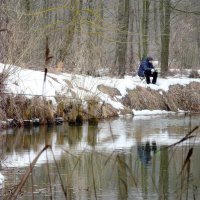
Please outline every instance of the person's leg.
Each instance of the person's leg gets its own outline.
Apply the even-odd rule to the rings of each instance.
[[[145,71],[144,73],[145,75],[147,84],[150,84],[150,80],[151,72],[149,71]]]
[[[152,84],[156,84],[158,73],[159,72],[153,72],[152,76],[153,76]]]

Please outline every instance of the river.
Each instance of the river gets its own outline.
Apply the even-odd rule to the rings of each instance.
[[[1,186],[1,197],[8,198],[9,194],[13,191],[28,167],[33,160],[46,145],[50,145],[52,148],[42,153],[22,189],[19,199],[27,200],[31,199],[38,200],[50,199],[59,200],[65,199],[82,200],[94,199],[105,200],[116,200],[147,199],[151,200],[158,199],[200,199],[200,142],[199,129],[195,130],[190,136],[193,136],[175,145],[174,145],[186,136],[191,130],[200,125],[200,115],[185,116],[181,115],[160,115],[162,116],[125,117],[109,120],[103,120],[96,126],[88,126],[87,122],[80,127],[74,127],[67,124],[47,127],[48,126],[35,127],[28,129],[22,128],[5,130],[0,132],[1,158],[1,172],[5,177],[4,185]],[[189,151],[191,156],[186,160]]]

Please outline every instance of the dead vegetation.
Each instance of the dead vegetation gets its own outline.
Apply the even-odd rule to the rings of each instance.
[[[121,96],[121,94],[120,92],[117,88],[113,88],[108,86],[102,85],[98,85],[98,90],[106,94],[107,94],[112,97],[117,96]]]
[[[127,95],[123,99],[123,104],[130,107],[131,109],[140,110],[146,109],[153,110],[162,110],[173,111],[177,112],[179,110],[189,111],[195,113],[200,112],[200,83],[196,82],[193,82],[185,86],[181,85],[174,85],[170,86],[169,91],[165,92],[166,91],[159,91],[153,90],[149,88],[137,87],[137,88],[133,90],[129,90]]]
[[[23,126],[25,121],[35,119],[39,119],[40,124],[53,124],[58,116],[59,117],[63,118],[64,121],[68,121],[70,125],[81,125],[84,120],[93,121],[97,122],[99,119],[117,116],[118,115],[117,110],[110,105],[109,104],[97,101],[91,99],[86,101],[76,100],[60,96],[56,98],[57,105],[53,105],[52,101],[43,98],[39,96],[38,97],[28,98],[22,95],[5,95],[0,101],[1,105],[0,110],[1,111],[0,120],[1,121],[0,126],[4,129],[3,122],[7,124],[6,126],[12,126],[7,123],[8,119],[12,119],[16,120],[18,126]]]
[[[189,75],[189,78],[200,78],[200,75],[197,70],[192,70]]]
[[[164,104],[162,100],[162,95],[157,91],[153,90],[149,88],[137,87],[137,88],[133,90],[129,90],[128,93],[123,100],[124,105],[129,106],[133,109],[140,110],[146,109],[153,110],[160,108],[163,108],[164,110]]]
[[[66,121],[70,122],[73,124],[82,124],[82,121],[89,120],[87,121],[119,116],[119,111],[123,114],[132,114],[132,109],[138,110],[142,110],[146,109],[151,110],[163,110],[176,112],[180,110],[188,111],[194,113],[200,113],[200,83],[196,82],[193,82],[187,85],[174,85],[170,86],[168,91],[158,90],[157,91],[150,88],[138,87],[132,90],[129,90],[127,94],[120,102],[124,105],[124,109],[119,110],[95,97],[83,100],[78,100],[66,97],[58,94],[55,99],[57,104],[53,104],[51,100],[48,100],[40,96],[36,96],[31,98],[21,95],[14,95],[1,93],[0,100],[0,120],[2,121],[6,121],[11,118],[16,120],[18,124],[23,125],[24,120],[31,120],[37,117],[40,121],[40,124],[50,124],[54,123],[56,117],[62,117]],[[121,100],[116,97],[119,95],[119,92],[113,88],[107,87],[100,85],[101,91],[111,97],[113,101],[119,101]],[[1,87],[3,90],[3,82],[1,82]],[[3,122],[2,122],[0,127],[3,127]]]

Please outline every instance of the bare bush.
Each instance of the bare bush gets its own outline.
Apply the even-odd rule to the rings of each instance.
[[[189,75],[189,78],[200,78],[200,75],[197,70],[192,70]]]
[[[161,110],[174,111],[183,110],[193,112],[200,112],[200,83],[193,82],[186,86],[179,85],[175,85],[171,86],[167,92],[161,91],[156,91],[149,88],[145,88],[137,87],[136,89],[132,90],[129,91],[127,96],[123,100],[124,105],[128,106],[133,109],[140,110],[146,109],[153,110]]]

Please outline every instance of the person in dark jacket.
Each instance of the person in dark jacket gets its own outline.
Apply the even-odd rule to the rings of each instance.
[[[152,57],[148,57],[144,59],[143,59],[140,64],[138,72],[138,76],[141,77],[146,77],[146,80],[147,84],[150,84],[150,77],[153,77],[152,82],[152,84],[156,84],[158,73],[158,71],[157,73],[152,63],[153,59]]]

